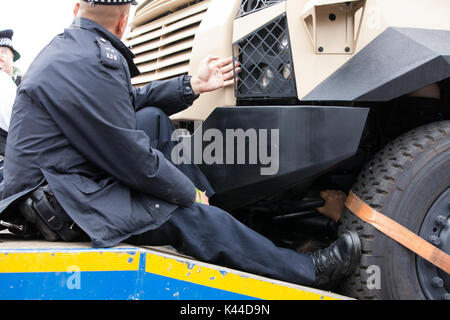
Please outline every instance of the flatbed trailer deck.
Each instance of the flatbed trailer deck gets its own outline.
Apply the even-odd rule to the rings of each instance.
[[[92,249],[90,243],[53,243],[42,241],[30,241],[14,238],[11,234],[0,233],[0,299],[5,300],[258,300],[345,300],[349,298],[328,292],[270,279],[197,261],[166,247],[137,247],[124,244],[111,249]]]

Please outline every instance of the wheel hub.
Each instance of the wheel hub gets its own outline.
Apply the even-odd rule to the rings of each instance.
[[[440,196],[432,206],[425,217],[419,233],[419,236],[428,241],[448,254],[450,253],[450,187]],[[425,295],[428,299],[439,300],[450,300],[450,275],[418,256],[416,262],[419,282]]]

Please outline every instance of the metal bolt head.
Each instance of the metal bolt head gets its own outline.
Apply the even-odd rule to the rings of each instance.
[[[432,285],[437,288],[442,288],[444,284],[444,281],[439,277],[434,277],[432,280]]]
[[[445,226],[447,225],[448,221],[447,217],[440,215],[436,218],[436,220],[437,224],[444,227]]]
[[[319,52],[323,52],[324,50],[324,49],[321,45],[318,49]]]
[[[429,238],[430,243],[431,243],[436,246],[439,246],[441,243],[441,239],[438,237],[434,235],[431,235]]]

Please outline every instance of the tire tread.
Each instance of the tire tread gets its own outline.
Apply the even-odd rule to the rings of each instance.
[[[409,168],[419,155],[431,149],[441,139],[450,138],[450,121],[444,121],[420,127],[402,135],[385,146],[364,168],[358,177],[352,191],[374,209],[382,212],[396,188],[401,191],[401,187],[397,185],[400,176]],[[362,241],[362,252],[361,263],[354,273],[345,280],[342,286],[343,293],[358,299],[385,299],[377,290],[369,289],[365,284],[366,279],[361,276],[367,267],[376,263],[377,259],[383,258],[383,254],[377,246],[377,239],[382,236],[380,232],[370,225],[364,222],[346,209],[339,226],[339,235],[349,230],[357,231]]]

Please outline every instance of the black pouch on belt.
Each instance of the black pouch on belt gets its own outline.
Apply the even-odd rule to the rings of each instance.
[[[77,226],[60,205],[57,201],[48,184],[40,187],[36,190],[28,197],[19,204],[19,210],[26,220],[34,225],[44,237],[48,241],[57,241],[62,239],[64,241],[74,241],[80,239],[84,234],[82,230]]]

